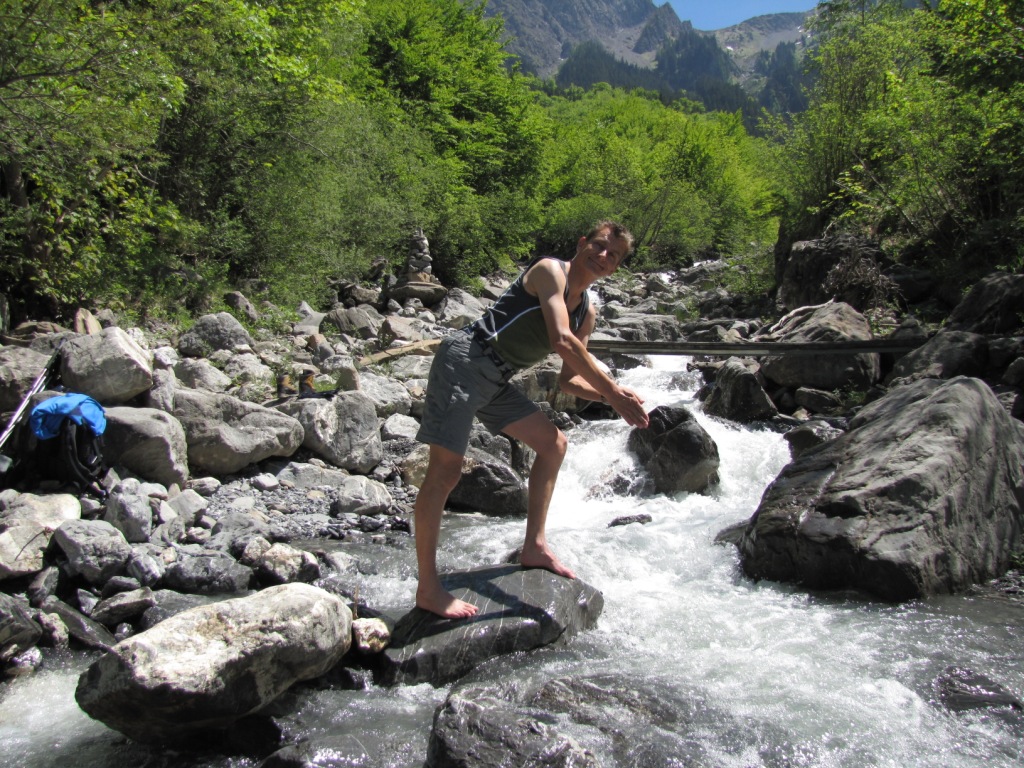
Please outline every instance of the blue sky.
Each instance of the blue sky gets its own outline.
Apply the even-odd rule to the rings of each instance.
[[[734,25],[751,18],[764,14],[812,10],[817,4],[815,0],[668,0],[681,20],[689,20],[697,30],[715,30]],[[664,2],[656,2],[658,6]]]

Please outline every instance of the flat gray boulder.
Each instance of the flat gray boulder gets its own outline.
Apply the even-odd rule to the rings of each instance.
[[[301,462],[291,462],[276,473],[276,478],[280,484],[286,487],[301,489],[308,489],[322,487],[336,488],[344,486],[352,476],[344,470],[329,468]]]
[[[457,597],[477,605],[480,613],[466,620],[443,619],[417,607],[399,619],[393,631],[391,644],[381,657],[381,682],[386,685],[430,683],[437,687],[458,679],[486,660],[505,654],[527,651],[565,639],[594,626],[603,608],[603,598],[597,590],[581,581],[566,579],[542,569],[525,569],[515,565],[503,565],[449,574],[442,576],[444,587]]]
[[[339,307],[327,314],[326,319],[330,322],[342,333],[364,340],[377,337],[384,322],[384,317],[375,309],[367,304],[351,308]]]
[[[929,378],[901,387],[865,407],[851,420],[849,432],[800,454],[769,486],[739,543],[742,568],[750,577],[798,583],[810,589],[860,589],[892,602],[954,592],[1003,574],[1024,540],[1024,427],[1006,413],[991,390],[980,380],[961,377],[944,382]]]
[[[140,742],[164,742],[176,740],[197,732],[222,729],[267,705],[297,682],[318,677],[335,665],[351,644],[351,612],[341,599],[311,585],[295,583],[272,587],[249,597],[224,601],[174,614],[150,629],[121,642],[81,674],[76,692],[77,703],[88,715]]]
[[[251,464],[274,456],[286,457],[292,455],[303,442],[303,428],[300,423],[286,414],[223,394],[180,388],[173,392],[173,415],[178,419],[185,431],[190,466],[203,472],[216,475],[232,474]]]

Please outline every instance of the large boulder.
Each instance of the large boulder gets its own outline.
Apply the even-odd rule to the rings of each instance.
[[[188,448],[185,432],[180,422],[170,414],[157,409],[147,408],[112,407],[106,410],[107,428],[104,434],[104,457],[107,464],[123,466],[139,477],[168,486],[176,484],[182,487],[189,477],[188,462]]]
[[[665,675],[633,673],[612,673],[505,684],[500,663],[489,674],[498,683],[472,683],[456,686],[435,714],[427,758],[429,768],[521,766],[557,766],[579,768],[590,766],[722,766],[722,755],[758,754],[764,744],[791,745],[799,740],[776,725],[748,716],[740,718],[717,707],[688,681]],[[772,765],[799,764],[799,747],[774,747]]]
[[[880,356],[876,353],[844,354],[805,355],[783,354],[766,356],[762,361],[761,372],[766,378],[782,386],[795,387],[805,386],[829,391],[851,386],[860,389],[865,389],[879,380],[881,376]],[[849,305],[842,302],[829,302],[823,305],[802,307],[787,314],[765,333],[757,337],[762,341],[799,342],[823,342],[866,341],[872,338],[870,326],[866,318]]]
[[[736,358],[730,358],[717,372],[712,388],[703,406],[706,413],[742,423],[770,419],[778,414],[778,410],[765,391],[755,369],[753,370]]]
[[[487,308],[486,304],[460,288],[451,288],[448,293],[438,314],[438,322],[455,329],[461,329],[472,323],[483,315]]]
[[[218,551],[204,551],[200,553],[179,554],[178,558],[168,566],[163,576],[163,586],[185,593],[208,594],[233,594],[242,592],[249,587],[253,574],[252,569],[238,562],[227,553]]]
[[[252,346],[253,340],[249,333],[234,316],[227,312],[215,313],[199,317],[192,327],[181,336],[178,343],[178,349],[185,357],[205,357],[215,350],[232,350],[238,347]]]
[[[447,289],[431,274],[424,272],[412,272],[399,277],[395,284],[387,289],[387,297],[401,304],[410,300],[417,300],[427,307],[432,307],[442,300],[447,294]]]
[[[297,421],[303,430],[302,445],[333,465],[360,473],[367,473],[379,463],[384,455],[376,410],[373,401],[361,391],[338,392],[331,399],[311,398],[297,398],[277,406],[277,410]]]
[[[776,260],[777,302],[788,311],[800,307],[817,304],[834,299],[845,302],[861,310],[893,295],[898,289],[898,284],[882,270],[890,262],[876,243],[866,239],[845,233],[811,241],[795,242],[788,251]]]
[[[101,587],[112,577],[123,573],[133,550],[122,533],[108,522],[101,520],[71,520],[60,525],[54,533],[53,540],[60,548],[67,559],[68,570],[73,575],[79,575],[92,585]]]
[[[82,674],[75,694],[79,706],[92,717],[138,741],[173,741],[194,733],[225,728],[238,719],[264,707],[297,682],[318,677],[333,667],[349,648],[351,640],[351,612],[342,600],[312,585],[293,583],[267,589],[249,597],[229,600],[188,610],[169,617],[150,629],[121,642]]]
[[[89,395],[105,406],[121,404],[150,389],[153,383],[153,372],[151,355],[123,330],[112,326],[98,334],[76,337],[69,340],[62,347],[61,379],[68,390]]]
[[[1021,549],[1024,519],[1024,427],[1007,414],[989,388],[979,380],[960,377],[946,382],[928,378],[899,388],[865,407],[850,423],[850,431],[803,453],[786,467],[766,491],[739,544],[743,570],[752,577],[800,583],[810,589],[862,589],[886,600],[901,601],[960,590],[1006,572],[1013,554]]]
[[[344,481],[334,487],[329,495],[332,500],[331,507],[331,515],[336,516],[348,514],[374,516],[387,513],[394,504],[394,499],[384,484],[362,475],[347,476]]]
[[[232,384],[232,378],[204,358],[183,358],[174,363],[172,369],[178,381],[186,387],[214,392],[226,392]]]
[[[173,391],[173,414],[184,428],[188,450],[188,459],[191,467],[213,474],[232,474],[251,464],[276,456],[291,456],[303,442],[303,427],[298,421],[283,413],[226,395],[180,388]]]
[[[526,515],[528,496],[526,483],[510,464],[486,451],[470,446],[463,460],[461,479],[449,496],[449,503],[452,508],[480,512],[493,515]]]
[[[407,415],[411,412],[412,400],[409,392],[403,384],[389,377],[378,375],[368,371],[363,371],[360,376],[360,387],[359,391],[372,401],[377,415],[381,418],[386,418],[393,414]]]
[[[6,346],[0,348],[0,412],[12,411],[16,409],[22,400],[27,395],[35,380],[43,371],[49,360],[49,356],[26,347]]]
[[[486,660],[501,655],[531,650],[571,636],[594,625],[603,607],[603,599],[600,593],[580,580],[570,580],[541,569],[526,569],[513,565],[506,565],[442,575],[443,586],[457,597],[475,604],[479,609],[478,615],[469,619],[454,622],[415,607],[395,624],[390,645],[381,657],[381,681],[385,684],[415,684],[426,682],[438,687],[461,677]]]
[[[943,331],[930,339],[922,346],[906,354],[897,361],[888,379],[891,382],[899,381],[903,383],[923,378],[951,379],[957,376],[969,376],[980,377],[986,369],[989,357],[987,340],[983,335],[962,331]]]
[[[609,331],[619,338],[630,341],[666,341],[677,340],[680,335],[678,320],[672,314],[662,314],[648,313],[634,310],[621,316],[607,321]]]
[[[426,765],[432,768],[452,768],[471,765],[480,768],[498,768],[502,766],[543,766],[553,768],[595,768],[601,764],[594,754],[563,732],[541,712],[514,705],[500,697],[496,691],[474,686],[453,691],[435,713]]]
[[[432,337],[432,326],[417,318],[408,318],[397,315],[388,315],[384,320],[379,330],[379,339],[383,347],[394,346],[396,342],[403,343],[410,343],[423,341]]]
[[[983,334],[1003,333],[1021,328],[1024,323],[1024,275],[1019,274],[996,273],[985,278],[975,285],[955,308],[950,316],[947,326],[949,330],[966,331]]]
[[[719,456],[717,446],[712,438],[696,420],[692,413],[684,407],[659,406],[649,413],[649,427],[630,430],[626,446],[635,454],[651,477],[657,493],[695,492],[702,493],[718,480]]]
[[[328,313],[326,319],[332,323],[341,333],[365,340],[377,337],[384,322],[384,317],[370,305],[362,305],[349,308],[341,307],[337,308]]]
[[[31,575],[43,569],[44,555],[55,530],[67,521],[78,520],[81,516],[81,503],[71,494],[59,494],[40,496],[29,494],[20,494],[11,503],[0,510],[0,580]]]

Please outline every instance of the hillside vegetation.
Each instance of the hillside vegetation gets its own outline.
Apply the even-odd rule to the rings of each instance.
[[[16,320],[43,315],[60,318],[77,306],[110,305],[142,317],[195,311],[230,284],[286,306],[325,298],[330,279],[362,279],[401,264],[412,231],[425,230],[441,281],[472,287],[482,274],[508,269],[537,248],[569,253],[574,240],[597,217],[620,217],[640,235],[636,267],[665,268],[721,256],[744,268],[753,290],[770,289],[771,255],[780,227],[785,239],[849,230],[879,238],[894,257],[923,263],[964,279],[971,271],[1020,267],[1022,38],[1018,3],[957,0],[909,11],[897,2],[828,2],[819,7],[816,51],[804,60],[816,77],[803,105],[752,129],[752,111],[723,99],[720,112],[643,84],[628,90],[599,83],[561,88],[508,67],[507,34],[479,3],[454,0],[230,0],[154,0],[148,3],[0,0],[0,250],[0,277]],[[672,76],[693,77],[680,56]]]

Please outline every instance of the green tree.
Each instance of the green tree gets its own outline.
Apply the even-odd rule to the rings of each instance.
[[[902,258],[923,260],[959,279],[1000,266],[1018,266],[1021,258],[1021,138],[1020,33],[1021,14],[1018,3],[959,0],[922,8],[905,8],[903,3],[830,3],[822,18],[820,47],[812,60],[818,75],[809,110],[797,119],[787,141],[796,193],[786,223],[792,237],[816,237],[826,229],[842,228],[879,238]]]
[[[146,248],[149,235],[139,223],[174,216],[149,191],[147,179],[159,161],[153,145],[162,119],[181,101],[183,89],[161,52],[152,46],[153,20],[146,14],[126,13],[119,8],[67,0],[42,0],[32,3],[0,0],[0,153],[2,192],[0,199],[0,272],[18,311],[57,313],[61,307],[79,302],[102,285],[108,242],[117,235],[122,255],[131,260]]]
[[[368,4],[365,11],[366,37],[362,71],[366,97],[382,106],[394,118],[428,135],[438,159],[447,167],[443,175],[448,181],[435,200],[436,223],[429,235],[437,273],[448,283],[462,284],[527,253],[537,214],[533,193],[545,125],[533,103],[525,79],[508,66],[500,21],[483,17],[483,3],[464,3],[457,0],[382,0]]]
[[[541,240],[548,248],[567,253],[581,232],[596,219],[609,216],[622,219],[636,233],[641,260],[649,266],[679,266],[700,256],[744,252],[750,242],[774,239],[777,210],[772,202],[777,196],[759,142],[747,134],[738,115],[692,113],[689,102],[667,109],[658,101],[599,85],[578,101],[554,100],[548,112],[556,127],[546,160],[542,195],[547,217]]]

